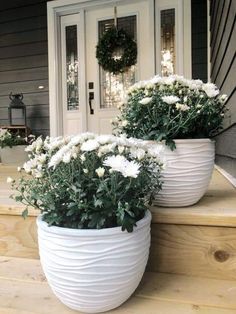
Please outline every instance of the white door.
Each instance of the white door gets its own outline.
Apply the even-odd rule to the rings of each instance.
[[[150,78],[155,73],[154,58],[154,34],[152,33],[151,20],[152,14],[149,0],[133,1],[131,5],[128,0],[125,4],[118,4],[117,9],[118,18],[117,21],[118,28],[123,28],[137,40],[138,50],[138,61],[136,65],[130,68],[127,73],[118,75],[113,75],[99,67],[96,57],[96,46],[100,37],[104,31],[114,24],[114,6],[107,7],[103,6],[95,8],[88,8],[76,14],[66,16],[61,18],[62,35],[62,61],[67,66],[62,70],[63,84],[64,88],[62,88],[63,98],[63,130],[64,134],[72,134],[87,131],[98,133],[111,133],[112,130],[111,121],[119,112],[118,107],[123,101],[125,90],[136,81]],[[76,32],[77,29],[77,40],[70,42],[70,33]],[[77,48],[78,53],[72,52]]]

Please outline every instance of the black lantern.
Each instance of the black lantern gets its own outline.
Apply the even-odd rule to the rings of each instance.
[[[23,95],[22,93],[14,94],[10,93],[9,97],[11,101],[11,102],[8,109],[9,115],[9,122],[11,126],[26,126],[26,107],[22,100],[23,100]]]

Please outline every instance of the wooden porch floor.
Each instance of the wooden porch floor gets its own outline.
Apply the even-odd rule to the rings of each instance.
[[[23,208],[8,197],[12,192],[6,181],[8,175],[16,179],[19,175],[14,167],[0,166],[0,253],[0,288],[0,314],[71,314],[79,313],[64,306],[53,294],[43,274],[38,257],[35,235],[32,231],[35,227],[34,219],[37,213],[34,209],[30,211],[30,216],[23,224],[20,214]],[[198,277],[176,274],[146,272],[141,284],[133,296],[119,308],[106,313],[113,314],[236,314],[236,281]],[[190,208],[167,209],[152,207],[153,223],[209,225],[236,227],[236,192],[232,185],[215,170],[208,192],[204,198],[196,205]],[[4,247],[5,239],[10,243],[8,247]],[[11,225],[14,218],[18,222]],[[225,267],[235,268],[232,264]],[[24,251],[25,246],[28,251]]]

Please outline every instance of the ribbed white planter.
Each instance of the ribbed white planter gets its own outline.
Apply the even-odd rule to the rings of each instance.
[[[148,211],[146,216],[138,222],[132,233],[122,232],[120,227],[96,230],[80,229],[71,229],[56,227],[49,227],[46,222],[42,221],[41,215],[37,219],[39,248],[41,263],[48,282],[56,296],[66,305],[72,309],[87,313],[95,313],[107,311],[117,307],[127,300],[137,287],[143,275],[149,254],[150,240],[150,229],[151,215]]]
[[[164,144],[164,153],[167,163],[166,169],[162,173],[164,182],[162,189],[155,197],[154,204],[159,206],[168,207],[179,207],[192,205],[198,202],[207,190],[211,178],[214,165],[215,151],[215,142],[208,139],[190,139],[186,140],[175,140],[176,148],[173,152],[166,146]]]
[[[4,164],[12,164],[22,166],[28,159],[28,153],[24,151],[27,146],[23,145],[18,145],[16,146],[11,147],[13,148],[7,147],[5,147],[0,150],[0,152],[1,162]]]

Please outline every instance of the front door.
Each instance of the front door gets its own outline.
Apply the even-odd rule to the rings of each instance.
[[[94,8],[90,7],[80,11],[75,14],[66,15],[61,17],[61,53],[62,67],[61,71],[62,77],[62,108],[61,112],[63,116],[62,120],[64,135],[69,134],[73,134],[87,131],[106,134],[111,133],[112,130],[111,121],[119,112],[118,108],[124,100],[125,91],[136,81],[150,78],[154,73],[154,38],[150,32],[150,16],[152,15],[150,5],[148,0],[141,1],[132,1],[132,4],[128,1],[124,4],[117,5],[117,27],[122,28],[132,36],[137,41],[138,51],[138,61],[136,65],[131,67],[126,73],[115,75],[105,71],[99,66],[96,57],[96,46],[99,39],[105,31],[114,25],[114,6],[105,7],[104,6]]]

